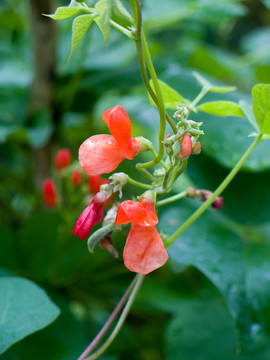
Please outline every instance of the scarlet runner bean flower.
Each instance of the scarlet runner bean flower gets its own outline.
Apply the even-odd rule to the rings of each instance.
[[[168,255],[161,238],[155,226],[159,222],[155,210],[153,201],[146,197],[142,197],[139,202],[129,201],[131,200],[125,201],[120,205],[115,221],[117,225],[125,224],[131,222],[131,229],[128,235],[124,249],[123,255],[125,266],[132,271],[143,274],[147,274],[160,267],[167,261]]]
[[[90,176],[88,177],[88,181],[89,191],[94,194],[95,194],[100,191],[100,186],[104,184],[108,184],[109,182],[109,180],[107,179],[103,179],[98,175],[94,175],[96,176]]]
[[[43,184],[43,198],[46,205],[51,208],[56,206],[58,202],[57,192],[56,187],[52,179],[46,179]]]
[[[81,240],[85,240],[87,237],[93,226],[100,222],[102,220],[103,216],[105,203],[108,197],[107,192],[103,191],[97,193],[89,204],[79,217],[74,227],[73,231],[73,235],[77,235]]]
[[[108,135],[102,134],[93,136],[84,141],[79,150],[79,162],[85,173],[91,176],[98,175],[105,173],[109,173],[115,169],[116,169],[120,162],[124,160],[125,158],[130,160],[134,158],[138,152],[145,150],[145,146],[141,144],[140,138],[132,138],[131,133],[132,129],[130,120],[126,112],[121,106],[118,105],[108,110],[103,114],[102,118],[109,128],[112,135]]]
[[[58,171],[60,171],[68,166],[71,162],[71,153],[69,149],[62,149],[58,151],[55,157],[54,166],[55,164],[55,169]]]

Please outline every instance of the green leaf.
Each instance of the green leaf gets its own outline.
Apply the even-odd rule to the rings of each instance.
[[[69,58],[71,57],[75,49],[90,26],[92,24],[93,20],[93,16],[91,15],[86,14],[77,17],[74,19],[72,27],[72,46],[71,53]]]
[[[193,72],[194,77],[196,78],[199,83],[209,91],[211,92],[218,93],[225,93],[233,91],[237,90],[236,89],[236,87],[228,86],[216,86],[212,84],[206,79],[198,73],[197,72]]]
[[[114,0],[114,10],[117,15],[123,18],[132,23],[133,22],[133,18],[132,17],[128,11],[124,6],[120,0]]]
[[[270,280],[267,276],[270,270],[270,264],[268,260],[270,255],[269,236],[269,226],[256,226],[250,224],[246,227],[227,217],[223,217],[222,213],[209,209],[168,248],[168,252],[171,259],[181,266],[194,266],[199,270],[218,288],[225,298],[230,311],[241,334],[241,339],[253,336],[252,331],[253,321],[258,323],[262,330],[267,331],[265,327],[261,312],[269,306],[270,294]],[[159,227],[171,235],[197,208],[195,199],[193,203],[189,201],[182,201],[182,206],[169,209],[161,216]],[[252,318],[248,317],[252,311]]]
[[[45,292],[30,280],[17,277],[0,277],[0,291],[1,295],[0,300],[0,354],[2,353],[11,346],[28,335],[41,329],[48,325],[56,319],[60,312],[58,308],[48,297]]]
[[[256,130],[259,131],[259,128],[257,123],[256,120],[253,110],[252,106],[245,101],[244,100],[240,100],[239,105],[245,116]]]
[[[265,134],[269,135],[270,133],[270,85],[268,84],[259,84],[255,86],[254,86],[252,90],[253,106],[254,113],[259,127],[262,133]]]
[[[43,14],[46,16],[51,18],[55,20],[62,20],[70,18],[78,13],[82,10],[83,10],[83,6],[79,3],[76,1],[72,0],[69,6],[67,7],[61,7],[57,8],[55,13],[51,15],[49,15]]]
[[[99,17],[95,18],[95,21],[100,29],[103,35],[106,46],[108,43],[110,31],[110,24],[111,12],[112,4],[110,0],[101,0],[96,3],[95,8],[96,11],[99,15]]]
[[[158,79],[165,105],[165,108],[168,109],[176,110],[177,105],[178,105],[184,102],[184,99],[181,94],[180,94],[175,90],[164,82]],[[150,83],[150,84],[153,90],[155,91],[154,86],[152,79],[151,78]],[[157,106],[156,105],[153,100],[149,97],[151,105]]]
[[[209,299],[204,297],[204,299],[183,299],[179,300],[179,309],[168,325],[165,336],[166,340],[166,360],[184,360],[188,359],[197,360],[254,360],[268,360],[270,356],[269,338],[262,333],[260,326],[254,324],[253,332],[254,334],[253,340],[248,343],[245,347],[236,349],[235,338],[235,334],[232,322],[226,309],[222,303],[213,299]]]
[[[220,116],[245,116],[245,115],[238,104],[230,101],[215,101],[211,102],[207,102],[200,105],[197,108],[198,111],[202,111],[209,114]]]
[[[270,9],[270,0],[262,0],[262,2],[265,6],[266,8]]]
[[[166,332],[166,360],[185,360],[189,359],[196,360],[234,360],[236,347],[235,341],[233,324],[229,314],[226,309],[221,303],[212,300],[188,299],[179,299],[179,310],[173,317],[168,326]]]
[[[52,274],[53,269],[57,260],[57,249],[59,245],[59,226],[61,223],[61,218],[59,214],[52,211],[48,212],[37,213],[31,217],[20,230],[17,235],[17,240],[16,244],[17,250],[20,255],[20,259],[21,271],[28,273],[34,274],[35,280],[40,281],[48,280]],[[38,240],[38,247],[36,245]]]

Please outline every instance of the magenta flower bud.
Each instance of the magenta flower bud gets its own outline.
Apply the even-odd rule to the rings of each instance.
[[[101,191],[95,195],[91,202],[85,209],[79,217],[74,227],[73,231],[73,235],[77,235],[81,240],[85,240],[87,237],[93,226],[100,222],[102,220],[103,216],[104,209],[105,203],[108,197],[107,193],[105,191]]]
[[[199,198],[202,202],[206,201],[212,194],[213,193],[207,190],[196,190],[196,194]],[[218,197],[212,202],[211,206],[216,209],[220,210],[223,206],[224,202],[224,198],[222,197]]]
[[[211,204],[213,208],[220,210],[223,206],[224,202],[224,198],[222,197],[217,197],[212,204]]]

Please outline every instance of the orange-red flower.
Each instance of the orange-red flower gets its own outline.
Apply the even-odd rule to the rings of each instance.
[[[105,173],[109,173],[115,169],[116,169],[120,162],[126,158],[132,160],[138,152],[142,151],[142,146],[139,138],[132,138],[131,133],[132,129],[130,120],[126,112],[121,106],[118,105],[108,110],[103,114],[102,118],[109,128],[112,135],[95,135],[84,141],[79,150],[79,162],[85,173],[91,176]]]
[[[43,184],[43,197],[45,204],[49,207],[54,207],[57,205],[58,201],[57,192],[56,187],[52,179],[46,179]]]
[[[71,153],[69,149],[62,149],[58,151],[55,157],[54,163],[56,171],[60,171],[68,166],[71,162]]]
[[[131,200],[125,201],[120,205],[116,218],[116,225],[119,225],[131,222],[131,229],[128,235],[124,249],[123,258],[124,256],[124,262],[127,268],[132,271],[143,274],[147,274],[160,267],[167,261],[168,255],[161,238],[155,226],[159,222],[154,208],[154,204],[149,198],[141,198],[139,202],[129,201]]]

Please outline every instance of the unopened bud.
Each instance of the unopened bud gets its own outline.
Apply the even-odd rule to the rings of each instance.
[[[196,143],[193,148],[192,153],[193,154],[197,155],[200,154],[201,150],[201,145],[199,141],[197,142]]]
[[[82,182],[82,176],[81,172],[77,169],[74,169],[71,174],[70,180],[72,185],[75,187],[79,186]]]
[[[207,190],[196,190],[196,195],[198,196],[200,200],[204,202],[205,201],[212,196],[213,193]],[[216,209],[220,210],[222,207],[224,203],[224,201],[223,197],[216,197],[214,201],[212,202],[211,206]]]
[[[56,171],[60,171],[68,166],[71,162],[71,153],[69,149],[62,149],[58,151],[55,157],[54,163]]]
[[[189,187],[186,189],[187,197],[194,198],[197,196],[196,191],[196,189],[192,187]]]
[[[192,141],[190,137],[187,133],[185,133],[182,140],[180,149],[180,153],[183,158],[188,159],[192,152]]]

